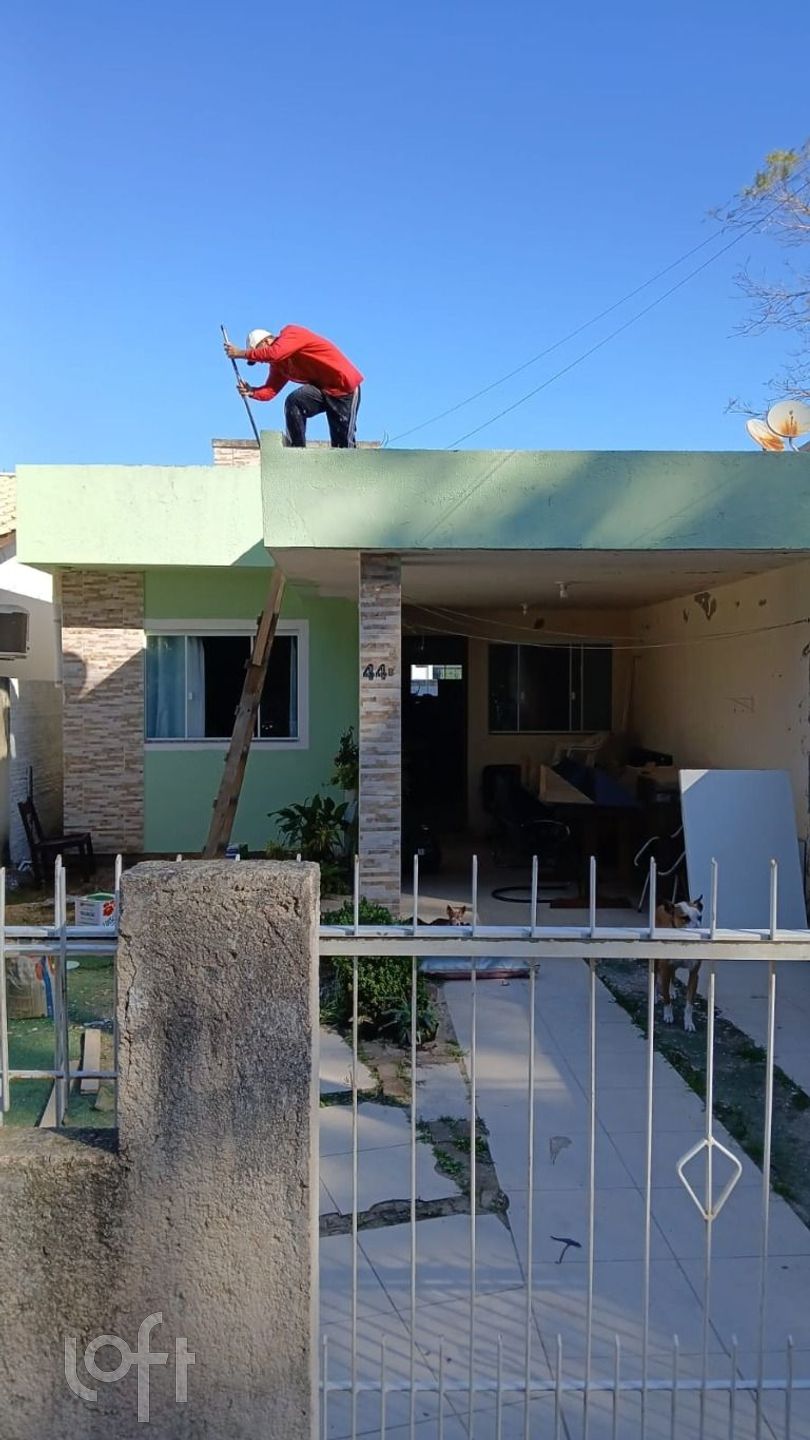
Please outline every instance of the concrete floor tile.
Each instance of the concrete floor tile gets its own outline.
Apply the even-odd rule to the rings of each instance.
[[[713,1327],[728,1348],[734,1335],[742,1352],[756,1350],[758,1345],[760,1261],[753,1258],[717,1258],[712,1262],[710,1311]],[[765,1332],[768,1348],[777,1351],[792,1337],[797,1349],[810,1349],[810,1256],[770,1258],[766,1272],[766,1315]],[[698,1260],[685,1260],[681,1266],[698,1294],[703,1294],[703,1263]]]
[[[556,1262],[563,1248],[557,1237],[570,1238],[579,1242],[580,1248],[569,1248],[559,1269],[587,1265],[588,1197],[584,1189],[541,1192],[535,1192],[533,1202],[533,1261],[535,1266]],[[604,1261],[642,1260],[644,1255],[644,1210],[642,1197],[634,1186],[623,1189],[600,1190],[596,1197],[594,1258]],[[509,1219],[518,1252],[523,1263],[526,1258],[527,1212],[527,1192],[514,1190],[510,1196]],[[651,1240],[651,1254],[655,1259],[670,1259],[671,1252],[662,1234],[653,1229]]]
[[[417,1302],[421,1305],[467,1298],[470,1291],[470,1221],[468,1216],[450,1216],[421,1221],[416,1228]],[[364,1231],[360,1238],[361,1248],[399,1313],[408,1313],[410,1305],[410,1226],[398,1226]],[[476,1251],[476,1288],[480,1293],[520,1286],[522,1278],[510,1231],[495,1215],[477,1216],[475,1229]]]
[[[763,1380],[772,1382],[781,1388],[764,1388],[762,1398],[764,1418],[779,1439],[788,1433],[785,1421],[789,1375],[790,1371],[786,1351],[766,1350],[763,1356]],[[790,1440],[810,1440],[810,1389],[796,1388],[798,1382],[810,1383],[810,1350],[794,1350],[792,1358],[793,1387],[789,1397],[791,1421]],[[756,1352],[745,1351],[737,1355],[739,1377],[748,1382],[757,1382],[759,1357]]]
[[[618,1412],[614,1422],[613,1397],[608,1393],[592,1394],[589,1401],[588,1440],[613,1440],[617,1434],[623,1440],[679,1440],[729,1440],[729,1400],[727,1394],[708,1392],[702,1415],[699,1395],[695,1393],[681,1393],[677,1396],[674,1422],[672,1416],[672,1399],[669,1393],[654,1392],[647,1395],[645,1417],[643,1423],[641,1397],[636,1393],[622,1393],[619,1398]],[[755,1440],[756,1434],[754,1409],[749,1397],[739,1394],[736,1400],[735,1422],[732,1440]],[[583,1400],[581,1396],[567,1396],[563,1414],[572,1440],[579,1440],[584,1432]]]
[[[705,1114],[697,1128],[685,1130],[667,1130],[658,1128],[658,1114],[654,1111],[652,1166],[652,1182],[655,1187],[682,1187],[676,1171],[677,1163],[705,1134]],[[640,1131],[615,1131],[611,1131],[611,1139],[636,1185],[643,1191],[646,1174],[646,1135]],[[715,1136],[736,1155],[743,1165],[743,1173],[739,1182],[740,1186],[762,1187],[762,1172],[744,1153],[721,1126],[715,1125]],[[705,1182],[705,1159],[693,1161],[689,1171],[690,1176],[695,1173],[694,1187],[701,1193]]]
[[[358,1107],[358,1150],[364,1150],[408,1144],[410,1124],[407,1110],[394,1106],[382,1105],[371,1102],[361,1102]],[[352,1111],[350,1105],[326,1105],[319,1108],[319,1147],[321,1156],[350,1153],[352,1149]]]
[[[411,1193],[411,1148],[409,1144],[362,1150],[358,1156],[358,1212],[385,1201],[409,1201]],[[453,1179],[437,1172],[433,1148],[419,1141],[416,1148],[416,1193],[418,1199],[429,1200],[459,1194],[459,1188]],[[351,1154],[324,1155],[320,1162],[321,1177],[342,1214],[352,1213],[352,1175]]]
[[[319,1185],[319,1215],[335,1213],[338,1209],[337,1203],[327,1189],[321,1177]]]
[[[656,1131],[693,1131],[696,1137],[705,1132],[705,1108],[699,1097],[676,1076],[677,1085],[668,1080],[663,1086],[655,1085],[653,1095]],[[617,1086],[600,1089],[597,1094],[597,1113],[599,1121],[609,1133],[647,1132],[647,1098],[643,1087],[633,1086],[626,1088]]]
[[[408,1382],[388,1380],[393,1389],[386,1394],[384,1413],[386,1440],[410,1440],[413,1432],[414,1440],[436,1440],[438,1433],[438,1396],[430,1390],[421,1392],[417,1381],[413,1405],[414,1427],[412,1432],[410,1420],[411,1398],[407,1390],[396,1390],[393,1386]],[[352,1436],[368,1436],[378,1440],[382,1432],[383,1413],[378,1379],[374,1391],[359,1391],[356,1398],[356,1429],[352,1424],[352,1394],[345,1392],[330,1392],[327,1402],[326,1440],[351,1440]],[[447,1400],[443,1408],[444,1413],[443,1426],[445,1440],[467,1440],[468,1433]],[[318,1433],[324,1439],[322,1423]]]
[[[542,1107],[538,1106],[535,1115],[534,1138],[534,1191],[552,1191],[582,1188],[588,1184],[589,1160],[589,1139],[587,1130],[572,1129],[570,1133],[552,1128]],[[524,1191],[527,1185],[527,1135],[525,1126],[503,1124],[491,1126],[489,1142],[500,1184],[507,1194]],[[598,1189],[626,1188],[633,1185],[633,1179],[608,1135],[600,1127],[596,1133],[596,1172]]]
[[[593,1335],[592,1354],[595,1373],[609,1379],[613,1373],[616,1334],[620,1341],[624,1374],[636,1374],[642,1361],[644,1268],[640,1261],[597,1262],[594,1267]],[[567,1264],[567,1256],[561,1265],[545,1264],[535,1266],[533,1278],[533,1303],[537,1323],[555,1369],[554,1355],[557,1333],[563,1338],[563,1372],[570,1378],[583,1378],[587,1329],[587,1266]],[[678,1336],[682,1356],[702,1354],[702,1305],[682,1269],[674,1260],[653,1260],[650,1269],[650,1308],[649,1351],[664,1358],[661,1363],[665,1379],[671,1368],[673,1334]],[[725,1349],[715,1335],[710,1335],[710,1353],[722,1356]]]
[[[739,1183],[729,1197],[720,1213],[713,1222],[712,1253],[714,1258],[756,1258],[762,1251],[762,1198],[760,1188]],[[703,1259],[706,1243],[706,1223],[690,1196],[681,1185],[652,1190],[652,1212],[654,1220],[663,1233],[676,1259]],[[810,1232],[785,1202],[779,1196],[771,1196],[769,1224],[769,1253],[773,1256],[810,1256]],[[719,1194],[732,1169],[721,1157],[715,1157],[714,1196]],[[705,1197],[702,1167],[693,1175],[691,1166],[685,1171],[700,1199]]]
[[[478,1089],[477,1102],[478,1114],[487,1126],[490,1136],[490,1148],[495,1146],[505,1164],[508,1158],[513,1165],[515,1156],[523,1158],[524,1174],[529,1117],[528,1098],[526,1092],[510,1097],[482,1082]],[[534,1095],[534,1115],[535,1135],[574,1135],[587,1133],[589,1124],[587,1100],[576,1081],[569,1084],[537,1086]]]
[[[525,1381],[527,1293],[524,1288],[477,1294],[474,1310],[474,1371],[477,1383],[494,1387],[490,1399],[494,1405],[498,1368],[498,1339],[501,1339],[501,1376],[503,1386]],[[469,1298],[447,1304],[437,1304],[418,1307],[416,1315],[416,1330],[421,1348],[434,1372],[438,1373],[440,1346],[443,1345],[445,1378],[448,1383],[468,1383],[470,1356],[471,1313]],[[536,1325],[532,1322],[531,1373],[534,1378],[550,1379],[551,1372],[541,1345]]]
[[[503,1394],[499,1412],[496,1394],[484,1395],[474,1391],[474,1440],[524,1440],[524,1400],[507,1391]],[[543,1393],[531,1399],[529,1413],[530,1436],[541,1440],[554,1435],[554,1398],[552,1393]],[[453,1401],[463,1423],[465,1435],[469,1435],[468,1408],[468,1392],[460,1391],[453,1394]]]
[[[434,1417],[427,1421],[417,1422],[412,1430],[410,1423],[392,1426],[387,1424],[385,1434],[388,1440],[411,1440],[411,1435],[416,1440],[438,1440],[439,1431],[437,1419]],[[444,1440],[468,1440],[469,1432],[461,1420],[445,1410],[442,1432]],[[487,1436],[475,1430],[479,1440],[487,1440]],[[374,1433],[378,1438],[381,1432],[378,1424]],[[423,1404],[422,1397],[420,1397],[420,1408]],[[505,1434],[502,1440],[509,1440]],[[336,1436],[331,1440],[337,1440]]]
[[[322,1026],[320,1030],[320,1061],[319,1065],[320,1087],[321,1094],[350,1091],[352,1087],[352,1048],[343,1037],[335,1030]],[[376,1079],[365,1063],[359,1059],[357,1077],[358,1090],[376,1089]]]
[[[416,1108],[417,1118],[423,1120],[434,1120],[442,1117],[465,1118],[469,1112],[469,1086],[458,1061],[454,1060],[447,1064],[417,1064],[417,1095]]]
[[[319,1290],[322,1327],[328,1328],[334,1324],[345,1327],[352,1311],[352,1237],[348,1235],[320,1237],[319,1252]],[[359,1246],[357,1260],[358,1316],[370,1311],[394,1313],[392,1303]]]

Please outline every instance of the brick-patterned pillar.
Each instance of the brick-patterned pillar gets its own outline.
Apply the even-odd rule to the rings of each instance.
[[[143,576],[139,572],[64,571],[61,578],[64,697],[64,819],[66,829],[90,829],[95,848],[103,853],[142,851],[144,831],[144,681]]]
[[[359,731],[360,773],[359,808],[361,894],[388,906],[397,914],[400,900],[401,862],[401,562],[398,556],[362,554],[360,560],[359,628],[360,638],[360,686]]]

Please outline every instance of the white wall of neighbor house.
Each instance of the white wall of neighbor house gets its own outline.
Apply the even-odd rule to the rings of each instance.
[[[468,811],[470,828],[478,834],[486,830],[486,817],[481,804],[481,775],[484,767],[491,764],[519,764],[525,756],[548,763],[559,743],[570,743],[578,737],[570,733],[491,734],[489,726],[489,639],[470,638],[468,642]],[[562,635],[591,637],[596,640],[625,636],[632,638],[633,630],[628,610],[582,610],[565,607],[543,610],[532,607],[525,617],[520,607],[477,612],[477,623],[471,622],[465,627],[471,631],[478,629],[493,640],[505,640],[511,643],[567,643]],[[630,698],[629,687],[632,670],[632,651],[615,648],[613,656],[613,729],[622,730]]]
[[[631,719],[636,737],[646,745],[672,752],[676,763],[681,767],[780,768],[789,772],[794,795],[798,833],[803,840],[810,836],[810,619],[810,559],[708,591],[636,610],[632,616],[641,645],[635,665]]]
[[[26,680],[56,682],[60,677],[60,652],[58,615],[54,605],[53,582],[51,575],[17,561],[13,539],[0,553],[0,605],[22,608],[28,612],[28,653],[25,657],[0,658],[0,676],[15,677]]]
[[[4,757],[0,770],[0,838],[13,866],[28,859],[28,848],[17,804],[27,798],[31,774],[38,813],[47,833],[57,833],[62,828],[62,776],[63,772],[60,619],[51,575],[18,561],[13,530],[0,550],[0,605],[22,608],[28,612],[28,650],[26,656],[0,657],[0,677],[5,682],[4,727]],[[7,485],[14,477],[3,476],[0,491],[0,523],[12,525],[16,522],[15,491]]]

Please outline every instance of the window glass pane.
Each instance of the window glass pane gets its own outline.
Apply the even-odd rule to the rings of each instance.
[[[583,647],[582,729],[587,730],[612,730],[612,650],[610,646]]]
[[[266,680],[260,704],[259,723],[259,737],[266,739],[296,739],[299,733],[298,714],[298,637],[290,635],[277,635],[272,647]]]
[[[146,642],[146,739],[185,739],[185,637],[181,635],[148,635]]]
[[[570,728],[569,694],[570,690],[570,647],[566,645],[552,646],[521,646],[519,726],[521,731],[558,731],[567,732]]]
[[[518,645],[490,644],[489,649],[489,727],[491,732],[515,732],[518,726]]]
[[[190,738],[206,738],[229,739],[233,729],[236,710],[240,699],[245,676],[245,665],[250,653],[251,641],[248,636],[189,636],[188,655],[188,734]]]

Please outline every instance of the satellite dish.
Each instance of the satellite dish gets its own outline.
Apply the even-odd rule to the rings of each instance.
[[[751,438],[765,451],[781,451],[785,449],[784,441],[770,429],[763,419],[753,418],[746,421],[746,428]]]
[[[784,400],[771,407],[767,414],[767,424],[776,435],[792,440],[797,436],[810,432],[810,406],[798,400]]]

